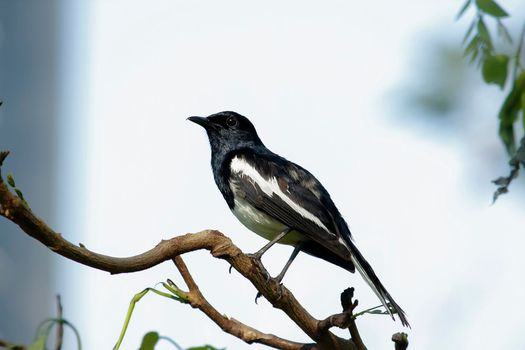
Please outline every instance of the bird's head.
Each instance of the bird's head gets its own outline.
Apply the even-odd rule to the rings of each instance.
[[[214,114],[207,117],[202,117],[192,116],[187,119],[202,126],[206,130],[213,151],[228,151],[248,147],[258,146],[262,144],[252,123],[245,117],[235,112],[227,111]]]

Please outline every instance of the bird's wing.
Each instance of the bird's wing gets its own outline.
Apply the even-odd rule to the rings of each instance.
[[[351,240],[350,231],[326,191],[315,177],[304,169],[295,164],[275,155],[256,155],[252,153],[245,152],[235,155],[230,164],[230,186],[235,197],[240,196],[252,206],[278,220],[287,226],[294,229],[333,253],[345,260],[349,260],[357,269],[379,298],[387,311],[392,315],[395,311],[399,316],[403,325],[409,326],[405,313],[392,297],[380,281],[372,268]]]
[[[315,177],[299,166],[280,157],[272,155],[260,155],[244,152],[234,156],[230,164],[230,186],[236,197],[240,197],[257,209],[264,212],[289,227],[305,235],[305,238],[313,240],[344,259],[350,259],[350,252],[346,242],[339,233],[338,226],[334,219],[334,214],[329,211],[323,202],[323,196],[329,196]]]

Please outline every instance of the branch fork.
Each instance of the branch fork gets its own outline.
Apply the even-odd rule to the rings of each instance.
[[[91,251],[82,244],[75,245],[53,230],[42,220],[36,216],[20,198],[11,192],[1,176],[1,167],[9,152],[0,152],[0,215],[15,223],[27,234],[37,240],[57,254],[87,266],[114,274],[135,272],[148,269],[168,260],[173,261],[188,288],[187,293],[168,281],[169,286],[180,293],[179,297],[204,313],[223,330],[249,343],[260,343],[277,349],[292,350],[308,349],[315,350],[321,349],[340,350],[366,350],[356,326],[353,313],[358,301],[353,302],[353,288],[346,289],[341,296],[343,312],[329,317],[321,321],[314,318],[297,300],[287,288],[273,279],[267,280],[268,273],[263,265],[242,252],[228,237],[216,230],[206,230],[196,233],[189,233],[162,241],[150,250],[134,256],[124,258],[108,256]],[[213,257],[225,260],[242,275],[249,280],[262,295],[275,307],[281,310],[315,342],[313,343],[300,343],[262,332],[247,325],[233,318],[226,317],[218,311],[205,299],[180,255],[202,249],[209,251]],[[329,331],[333,327],[349,328],[351,340],[341,338]]]

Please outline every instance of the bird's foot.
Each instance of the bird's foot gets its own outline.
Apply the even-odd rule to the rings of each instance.
[[[259,262],[261,262],[261,258],[263,254],[259,251],[255,253],[250,253],[246,254],[248,257]]]
[[[279,282],[278,288],[276,301],[282,300],[281,299],[283,295],[283,284]],[[255,302],[257,304],[259,303],[257,302],[260,297],[262,297],[262,295],[260,291],[256,293]]]
[[[257,292],[256,296],[254,301],[255,301],[256,304],[258,304],[258,300],[261,296],[262,298],[262,296],[261,292]]]
[[[260,269],[260,271],[264,274],[266,282],[267,283],[270,281],[271,277],[270,275],[262,263],[261,258],[262,254],[260,254],[257,252],[258,253],[249,254],[245,254],[250,258],[251,258]]]

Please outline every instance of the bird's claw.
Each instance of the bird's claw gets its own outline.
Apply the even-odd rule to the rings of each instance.
[[[263,274],[264,274],[266,283],[267,283],[270,281],[271,277],[269,273],[267,272],[262,263],[260,254],[254,253],[253,254],[249,253],[250,254],[246,254],[249,258],[253,259],[260,269]]]
[[[255,299],[255,303],[258,304],[257,302],[260,297],[262,296],[261,292],[257,292]]]
[[[282,300],[281,299],[283,295],[283,284],[281,283],[279,283],[277,294],[277,296],[276,301]],[[255,298],[255,303],[258,304],[257,302],[260,297],[262,297],[262,295],[260,291],[258,291]]]
[[[246,254],[248,257],[254,260],[255,260],[260,263],[261,261],[262,254],[260,254],[257,252],[255,253],[250,253]]]

